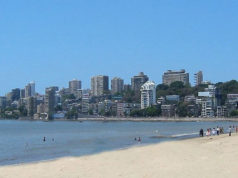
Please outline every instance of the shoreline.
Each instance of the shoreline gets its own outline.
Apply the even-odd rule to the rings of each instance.
[[[0,120],[8,120],[27,121],[40,121],[44,122],[61,121],[80,121],[78,122],[87,121],[105,121],[103,122],[112,121],[123,121],[142,122],[216,122],[223,121],[238,122],[238,118],[169,118],[153,117],[147,118],[143,117],[139,118],[140,117],[136,118],[127,117],[129,118],[113,117],[104,117],[92,118],[88,118],[84,117],[86,118],[70,119],[58,119],[50,120],[34,119],[26,118],[12,119],[6,118],[8,119],[0,118]]]
[[[222,121],[238,121],[238,118],[79,118],[75,121],[126,121],[143,122],[204,122],[210,122],[215,121],[213,122]]]
[[[78,157],[65,157],[54,160],[49,160],[31,163],[26,163],[14,165],[0,166],[0,177],[8,178],[12,178],[16,177],[20,178],[37,177],[67,177],[71,178],[82,177],[88,178],[95,177],[149,177],[184,177],[206,177],[209,173],[209,177],[224,177],[225,175],[229,175],[229,177],[237,177],[238,170],[235,162],[238,155],[237,149],[238,145],[237,141],[238,134],[233,133],[231,137],[226,134],[218,136],[203,137],[157,143],[158,144],[136,146],[118,150],[108,151],[96,154]]]

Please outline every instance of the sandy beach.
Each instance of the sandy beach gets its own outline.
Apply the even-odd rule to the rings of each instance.
[[[218,178],[227,177],[238,178],[238,135],[234,134],[230,137],[227,134],[225,135],[192,139],[179,141],[165,142],[159,144],[135,147],[127,149],[102,153],[94,155],[79,157],[70,157],[62,158],[57,160],[26,164],[0,167],[0,178],[73,178],[111,178],[115,177],[138,178],[189,178],[193,177],[206,178]]]

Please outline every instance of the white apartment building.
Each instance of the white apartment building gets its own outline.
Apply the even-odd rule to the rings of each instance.
[[[202,109],[201,113],[201,117],[213,117],[215,116],[215,112],[217,107],[216,90],[216,87],[213,85],[209,85],[208,88],[206,88],[204,92],[199,92],[198,95],[201,99]]]
[[[156,88],[155,83],[151,81],[147,81],[146,83],[141,86],[141,109],[144,109],[151,106],[156,104]]]

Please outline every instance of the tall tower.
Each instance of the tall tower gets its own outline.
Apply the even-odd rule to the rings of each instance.
[[[26,106],[27,110],[27,114],[29,117],[33,117],[34,115],[37,111],[37,107],[36,98],[34,97],[30,97],[26,98],[26,100],[27,105]]]
[[[79,80],[74,79],[71,81],[69,81],[69,87],[70,93],[75,95],[77,92],[77,91],[81,89],[81,81]]]
[[[30,97],[31,97],[31,85],[29,84],[28,83],[25,87],[25,98]]]
[[[27,98],[28,97],[35,96],[35,83],[33,82],[28,83],[25,87],[25,97]]]
[[[141,109],[144,109],[153,105],[156,104],[156,88],[155,83],[151,81],[147,81],[146,83],[142,85],[141,90]]]
[[[55,88],[51,87],[50,88],[46,88],[45,93],[45,101],[44,99],[45,105],[45,111],[48,115],[48,119],[53,119],[53,115],[55,110],[54,111],[55,103],[55,95],[56,91]]]
[[[111,90],[112,94],[119,93],[121,93],[123,90],[124,83],[123,79],[116,77],[112,79],[111,82]]]
[[[21,89],[20,92],[20,98],[25,98],[25,89]]]
[[[20,89],[18,88],[14,89],[12,89],[11,94],[11,101],[18,101],[20,98]]]
[[[141,88],[142,85],[149,80],[148,76],[146,74],[145,76],[143,72],[140,72],[138,75],[131,78],[131,89],[137,92],[139,92]]]
[[[201,84],[202,84],[203,80],[203,75],[202,71],[197,72],[199,73],[194,74],[194,78],[195,86],[197,86]]]
[[[107,93],[109,90],[109,78],[108,76],[98,75],[99,76],[95,76],[91,78],[91,87],[92,95],[95,96],[100,96]]]
[[[29,85],[30,83],[31,91],[31,96],[35,96],[35,82],[30,82]]]

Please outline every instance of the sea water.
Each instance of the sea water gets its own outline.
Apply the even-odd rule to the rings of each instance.
[[[51,122],[31,121],[0,120],[0,165],[4,165],[24,163],[53,159],[68,156],[79,156],[99,153],[105,151],[120,149],[146,144],[150,144],[192,137],[198,137],[198,133],[201,128],[205,129],[220,126],[227,130],[230,125],[238,125],[236,122],[150,122],[110,121],[106,122],[100,121],[86,121],[82,122],[70,121],[55,121]],[[140,137],[142,142],[134,141]],[[43,140],[44,136],[47,140]]]

